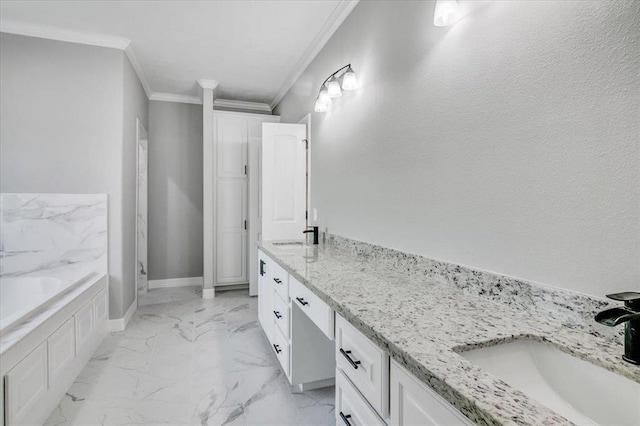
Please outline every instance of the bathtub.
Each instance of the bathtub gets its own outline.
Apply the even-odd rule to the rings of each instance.
[[[89,272],[77,272],[65,278],[59,278],[43,276],[15,277],[0,277],[0,336],[19,324],[25,319],[39,311],[45,309],[65,294],[84,282],[92,274]]]
[[[0,386],[0,426],[14,426],[28,424],[42,424],[60,401],[108,333],[108,276],[104,273],[87,271],[71,266],[54,270],[42,271],[42,276],[0,277],[0,307],[2,328],[0,334],[0,379],[5,386]]]

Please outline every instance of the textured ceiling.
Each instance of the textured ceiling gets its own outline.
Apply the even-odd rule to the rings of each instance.
[[[198,96],[197,79],[207,79],[219,81],[218,96],[222,98],[256,102],[273,103],[298,70],[322,37],[335,29],[336,17],[345,11],[345,2],[334,0],[330,1],[74,1],[1,1],[0,14],[3,23],[20,24],[45,28],[71,30],[79,33],[120,37],[130,40],[151,93],[166,93],[185,96]]]

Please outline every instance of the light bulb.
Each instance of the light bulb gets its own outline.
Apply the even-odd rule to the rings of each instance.
[[[331,105],[332,101],[327,88],[324,84],[323,85],[319,93],[318,98],[319,102],[320,102],[326,105]]]
[[[459,7],[456,0],[437,0],[435,5],[434,22],[434,26],[445,26],[452,25],[460,19],[460,12]]]
[[[342,91],[340,87],[340,85],[337,79],[334,74],[331,78],[327,83],[328,95],[332,98],[339,97],[342,95]]]
[[[325,112],[328,110],[329,106],[329,105],[322,102],[321,102],[320,98],[318,98],[315,103],[314,110],[316,112]]]
[[[349,66],[344,74],[342,78],[342,89],[345,90],[353,90],[357,89],[358,85],[357,79],[355,74],[352,68]]]

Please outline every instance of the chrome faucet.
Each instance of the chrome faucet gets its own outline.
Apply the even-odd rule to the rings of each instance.
[[[595,316],[595,320],[600,323],[612,327],[625,322],[625,350],[622,358],[626,361],[636,365],[640,365],[640,293],[634,292],[621,292],[623,293],[609,294],[607,297],[614,300],[624,302],[624,307],[617,307],[605,310],[599,313]]]
[[[303,231],[304,234],[313,232],[313,243],[314,245],[318,245],[319,243],[319,227],[317,226],[310,226],[308,230]]]

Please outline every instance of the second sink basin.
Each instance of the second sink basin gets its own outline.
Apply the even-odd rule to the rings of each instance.
[[[561,351],[550,345],[530,340],[519,340],[513,342],[461,352],[460,355],[506,383],[578,425],[640,425],[640,384]]]

